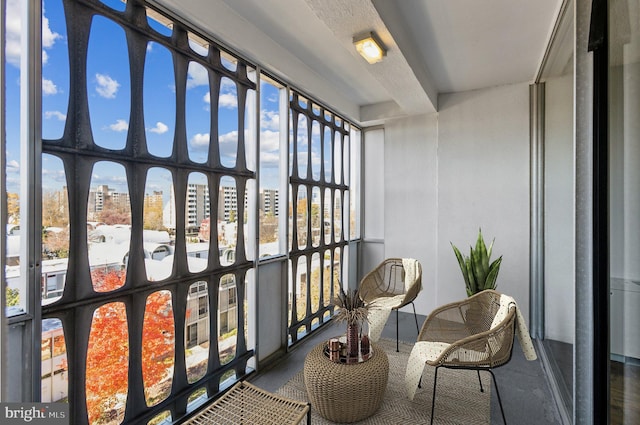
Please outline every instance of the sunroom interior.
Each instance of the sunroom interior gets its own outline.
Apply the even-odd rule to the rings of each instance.
[[[598,423],[593,380],[593,329],[607,329],[607,421],[632,424],[640,417],[638,382],[640,335],[635,327],[640,304],[637,173],[637,74],[640,7],[634,0],[614,2],[612,15],[630,17],[611,37],[610,106],[613,111],[610,133],[608,300],[612,314],[602,322],[593,321],[592,230],[592,59],[587,47],[591,17],[591,0],[494,1],[278,0],[2,0],[2,193],[2,276],[1,401],[67,403],[70,424],[182,423],[238,380],[248,379],[274,392],[300,368],[309,349],[344,329],[334,321],[333,299],[340,289],[355,290],[363,276],[387,258],[414,258],[422,265],[422,288],[414,303],[421,324],[436,307],[468,297],[452,244],[467,250],[481,231],[494,257],[503,256],[496,289],[514,298],[529,328],[539,360],[527,363],[518,352],[500,381],[507,418],[512,423]],[[408,306],[388,320],[382,336],[394,340],[398,323],[400,339],[411,345],[418,335]],[[385,53],[372,64],[359,55],[353,41],[374,32]],[[492,393],[490,423],[503,423]]]

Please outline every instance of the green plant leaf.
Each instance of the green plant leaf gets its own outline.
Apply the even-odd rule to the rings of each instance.
[[[478,252],[472,248],[470,248],[470,268],[473,274],[475,280],[478,285],[482,284],[485,281],[482,278],[482,272],[481,268],[479,264]]]
[[[468,273],[465,261],[465,259],[457,247],[455,246],[450,242],[456,256],[458,262],[465,282],[465,287],[469,287]]]
[[[475,249],[476,259],[476,266],[477,270],[476,275],[480,284],[480,287],[484,286],[484,282],[489,271],[489,258],[482,234],[480,229],[479,231]]]
[[[485,283],[484,289],[494,289],[497,287],[496,282],[502,260],[502,256],[501,256],[493,262],[490,266],[490,270]]]
[[[478,289],[478,283],[475,275],[474,274],[472,260],[472,256],[470,256],[470,257],[466,259],[467,273],[469,281],[469,287],[472,292],[472,293],[476,293]],[[471,255],[473,255],[473,251],[471,248]]]

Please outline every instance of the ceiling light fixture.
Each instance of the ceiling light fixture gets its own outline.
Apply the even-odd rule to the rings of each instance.
[[[372,31],[357,37],[354,37],[353,42],[357,50],[362,57],[366,59],[368,63],[373,64],[381,61],[386,54],[386,50],[376,35]]]

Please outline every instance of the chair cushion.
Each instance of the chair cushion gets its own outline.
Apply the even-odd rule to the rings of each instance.
[[[500,306],[498,310],[495,315],[490,327],[492,329],[499,325],[508,315],[510,306],[515,306],[515,301],[512,297],[502,294],[500,298]]]

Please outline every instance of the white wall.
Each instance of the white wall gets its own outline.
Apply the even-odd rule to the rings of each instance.
[[[437,153],[437,114],[430,114],[395,120],[385,125],[384,186],[384,258],[415,258],[420,261],[423,271],[423,288],[415,303],[417,311],[426,314],[434,308],[435,283],[437,282],[436,251],[438,214],[437,201],[437,174],[438,170]]]
[[[439,142],[438,205],[440,218],[438,226],[438,282],[436,298],[439,305],[466,296],[463,279],[451,247],[451,242],[462,250],[475,243],[478,229],[482,228],[484,239],[488,243],[495,238],[492,259],[504,255],[497,283],[497,290],[514,296],[524,315],[528,320],[529,304],[529,189],[530,185],[529,122],[529,85],[524,83],[468,92],[443,95],[439,97]]]
[[[529,303],[529,117],[528,84],[524,83],[468,92],[443,95],[439,98],[440,111],[436,114],[413,117],[389,122],[385,128],[384,153],[384,202],[379,203],[378,208],[384,208],[384,256],[411,256],[420,260],[423,266],[423,290],[415,305],[419,313],[427,314],[436,306],[466,297],[465,287],[450,242],[462,248],[474,243],[480,226],[488,242],[495,237],[494,256],[504,254],[497,289],[515,297],[527,319]],[[366,162],[365,167],[375,169],[379,164]]]
[[[363,182],[362,186],[363,196],[362,209],[364,213],[362,237],[363,241],[361,251],[359,280],[384,259],[384,239],[385,229],[384,224],[385,206],[385,130],[380,128],[363,131],[364,145],[362,155],[362,162]]]

